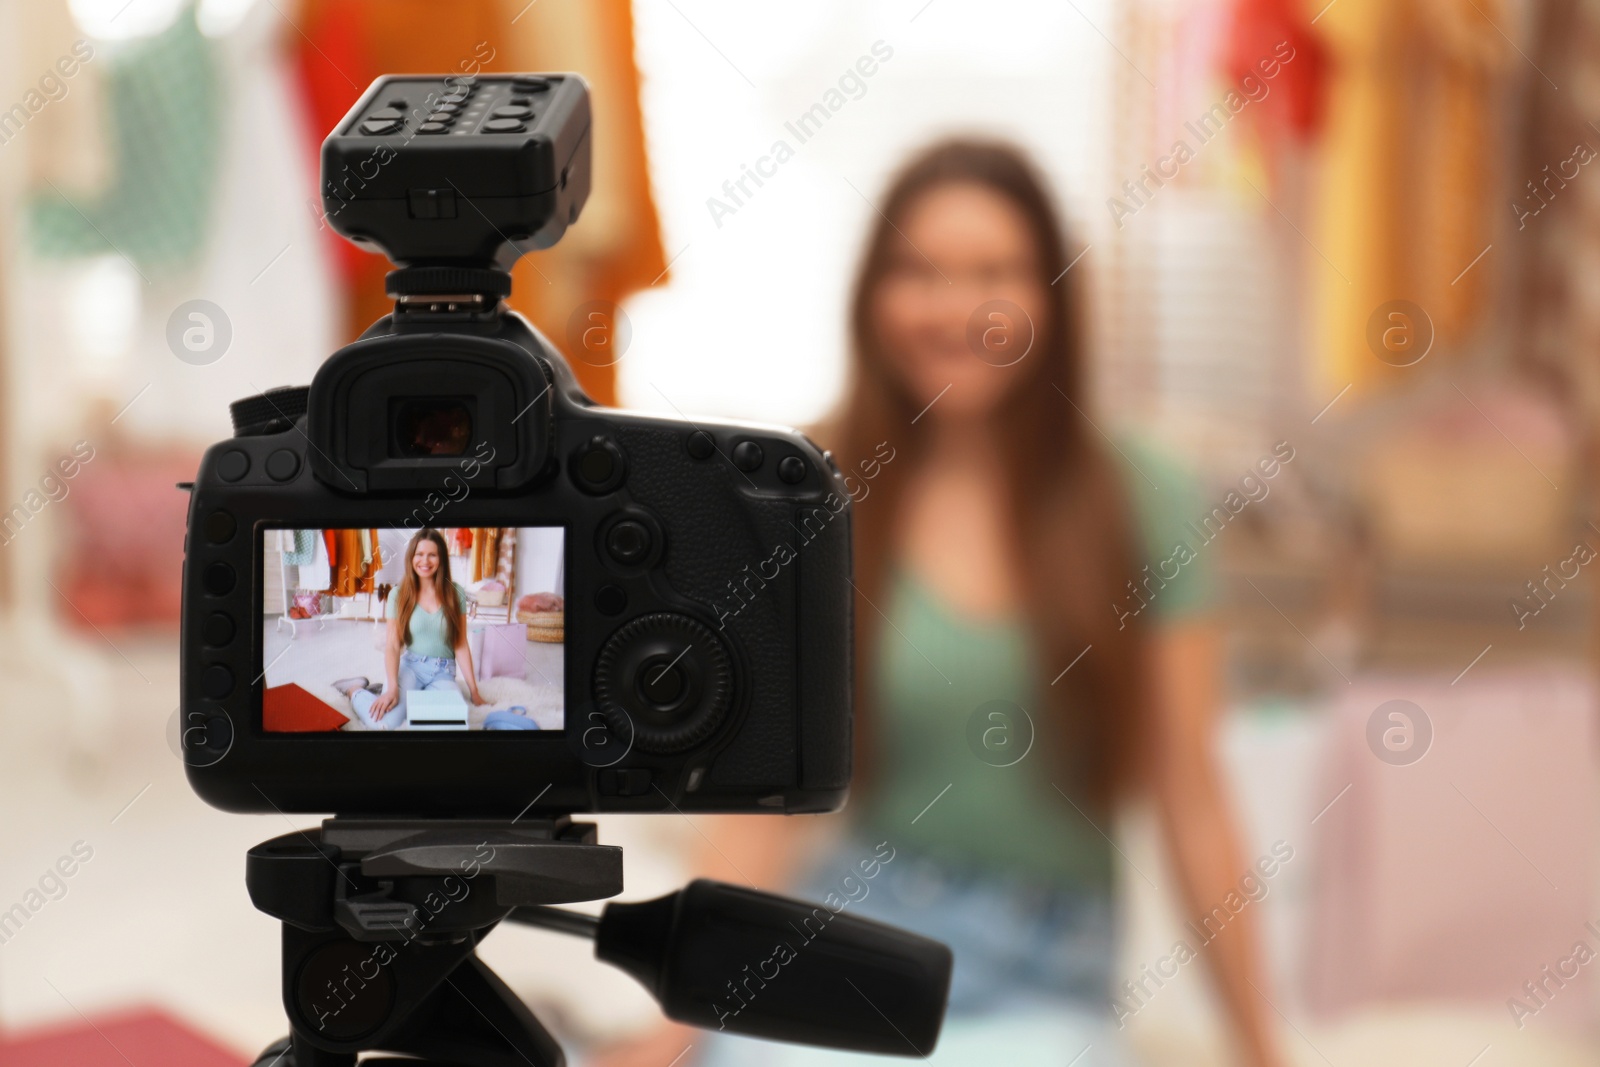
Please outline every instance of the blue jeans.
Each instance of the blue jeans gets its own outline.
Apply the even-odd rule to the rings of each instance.
[[[398,703],[380,719],[374,719],[371,710],[377,698],[367,689],[358,690],[350,697],[353,708],[360,719],[370,730],[394,730],[406,725],[406,694],[412,690],[424,689],[460,692],[455,680],[456,662],[455,657],[424,657],[404,650],[400,659],[398,683],[399,697]]]
[[[1113,903],[1105,890],[1030,885],[1003,872],[961,872],[899,850],[867,880],[857,864],[875,857],[873,845],[849,839],[795,892],[801,898],[822,901],[831,893],[851,901],[844,911],[888,923],[943,941],[953,950],[955,960],[948,1013],[939,1046],[927,1062],[944,1067],[1051,1064],[1078,1067],[1123,1067],[1134,1062],[1115,1028],[1108,1006],[1117,935]],[[698,1067],[839,1067],[882,1063],[878,1057],[758,1042],[733,1035],[711,1033],[697,1043]]]

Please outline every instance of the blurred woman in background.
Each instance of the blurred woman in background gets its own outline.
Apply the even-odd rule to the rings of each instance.
[[[1113,814],[1118,804],[1144,796],[1156,801],[1184,909],[1210,940],[1188,946],[1209,965],[1246,1065],[1278,1065],[1248,911],[1202,924],[1252,870],[1244,865],[1211,751],[1220,692],[1219,639],[1205,617],[1211,590],[1203,559],[1183,524],[1207,511],[1180,470],[1134,440],[1110,439],[1089,416],[1083,308],[1064,233],[1041,177],[1014,147],[958,139],[925,150],[898,175],[877,214],[851,304],[852,386],[822,439],[848,473],[869,456],[880,462],[854,509],[857,652],[856,775],[846,834],[828,841],[818,861],[801,839],[823,819],[720,818],[701,868],[709,874],[820,899],[853,883],[852,910],[946,941],[956,959],[947,1029],[933,1063],[961,1063],[1011,1054],[1017,1063],[1128,1063],[1114,1029],[1158,990],[1143,971],[1116,974]],[[663,1067],[693,1044],[685,1063],[792,1064],[835,1062],[838,1054],[772,1046],[667,1026],[599,1058],[604,1067]]]

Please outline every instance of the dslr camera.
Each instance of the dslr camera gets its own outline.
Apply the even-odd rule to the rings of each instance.
[[[593,939],[596,958],[633,974],[674,1020],[750,1036],[906,1056],[931,1054],[941,1026],[953,961],[947,947],[843,911],[704,880],[653,901],[608,903],[598,916],[554,905],[607,899],[622,891],[622,855],[572,814],[603,811],[809,812],[839,807],[848,784],[852,740],[850,495],[829,457],[793,430],[723,421],[662,419],[598,406],[581,391],[561,354],[506,303],[517,256],[555,243],[577,218],[590,188],[591,125],[588,89],[577,75],[379,78],[323,144],[323,203],[334,230],[396,263],[386,282],[396,308],[323,364],[309,387],[278,388],[231,405],[235,436],[208,449],[192,486],[183,575],[181,736],[189,782],[202,798],[224,810],[337,813],[249,850],[245,881],[254,906],[282,923],[281,985],[290,1034],[262,1051],[257,1067],[353,1067],[375,1051],[424,1067],[563,1067],[564,1052],[523,1002],[475,954],[479,941],[504,921]]]
[[[589,89],[572,73],[454,78],[391,76],[376,81],[322,145],[325,219],[341,235],[394,261],[386,284],[396,308],[323,363],[309,387],[278,388],[231,405],[235,436],[208,448],[192,486],[183,578],[181,725],[188,779],[204,800],[229,811],[331,812],[364,818],[501,819],[606,811],[818,812],[842,804],[851,768],[851,498],[831,458],[793,429],[728,421],[662,418],[599,406],[582,392],[561,353],[507,304],[513,262],[526,251],[551,247],[578,218],[592,183]],[[426,567],[441,569],[464,594],[460,621],[486,704],[473,704],[435,656],[401,666],[396,706],[380,718],[372,708],[389,682],[384,637],[403,587]],[[450,621],[426,620],[461,641]]]

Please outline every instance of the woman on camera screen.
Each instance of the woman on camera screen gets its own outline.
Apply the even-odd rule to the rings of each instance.
[[[388,599],[385,614],[388,621],[385,646],[386,681],[380,693],[364,676],[336,681],[335,688],[349,697],[357,716],[371,730],[393,730],[406,723],[405,695],[412,690],[458,691],[455,679],[458,663],[473,705],[486,704],[479,692],[467,636],[465,588],[451,580],[446,540],[437,530],[425,528],[415,534],[407,545],[404,577]]]
[[[905,167],[879,204],[851,300],[852,382],[834,419],[817,435],[846,472],[854,505],[857,659],[856,780],[841,832],[812,848],[808,829],[841,819],[721,818],[703,866],[708,874],[785,890],[946,941],[956,956],[949,1016],[934,1062],[1073,1062],[1077,1067],[1130,1062],[1116,1029],[1157,990],[1144,971],[1118,973],[1113,878],[1119,861],[1112,826],[1119,806],[1149,798],[1161,820],[1193,956],[1210,968],[1247,1065],[1280,1064],[1269,1033],[1248,909],[1204,924],[1246,871],[1211,752],[1220,689],[1218,636],[1206,618],[1211,592],[1206,545],[1185,524],[1207,512],[1184,471],[1138,440],[1110,434],[1091,416],[1078,241],[1068,242],[1042,178],[1016,148],[990,142],[950,141],[926,150]],[[666,1027],[601,1055],[604,1067],[660,1067],[692,1043],[699,1064],[804,1064],[836,1061],[833,1055]],[[781,976],[758,995],[781,997]]]

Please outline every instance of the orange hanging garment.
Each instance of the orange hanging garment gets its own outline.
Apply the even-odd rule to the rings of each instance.
[[[1487,302],[1484,297],[1495,264],[1487,251],[1501,206],[1491,201],[1490,177],[1480,160],[1499,157],[1495,101],[1504,74],[1506,43],[1497,24],[1507,21],[1502,5],[1491,0],[1340,0],[1326,8],[1317,25],[1327,38],[1334,62],[1316,218],[1308,237],[1321,255],[1313,255],[1313,343],[1323,396],[1332,396],[1352,384],[1358,391],[1406,379],[1406,368],[1390,366],[1375,355],[1367,340],[1369,318],[1388,301],[1405,300],[1421,305],[1433,327],[1435,349],[1461,340]]]

